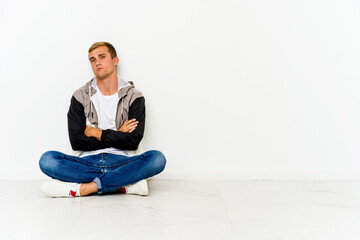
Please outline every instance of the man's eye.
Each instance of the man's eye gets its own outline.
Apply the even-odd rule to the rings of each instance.
[[[105,58],[105,56],[101,56],[101,58]]]
[[[94,62],[96,60],[92,59],[91,58],[90,62]]]

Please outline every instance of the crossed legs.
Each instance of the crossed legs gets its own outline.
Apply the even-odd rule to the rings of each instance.
[[[130,157],[126,156],[104,153],[81,158],[54,151],[49,151],[43,154],[39,162],[40,168],[46,175],[64,182],[69,182],[81,184],[79,189],[81,197],[96,192],[99,194],[116,190],[125,186],[136,183],[142,180],[153,176],[161,172],[165,168],[166,160],[163,154],[158,151],[152,150],[139,155]]]

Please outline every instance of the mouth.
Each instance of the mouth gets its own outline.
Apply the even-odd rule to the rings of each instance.
[[[97,71],[99,71],[103,69],[104,68],[97,68]]]

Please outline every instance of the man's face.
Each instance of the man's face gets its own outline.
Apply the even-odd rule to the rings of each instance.
[[[91,64],[92,69],[97,79],[104,79],[106,78],[115,72],[116,74],[116,66],[118,63],[118,58],[116,57],[112,59],[107,47],[105,46],[100,46],[89,53],[89,60]]]

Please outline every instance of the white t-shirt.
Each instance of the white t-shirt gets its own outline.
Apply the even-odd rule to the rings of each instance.
[[[116,128],[115,120],[117,108],[118,100],[119,102],[118,92],[112,95],[108,96],[104,95],[99,91],[98,102],[99,106],[98,121],[98,128],[102,130],[110,129],[114,130],[118,130]]]
[[[113,130],[117,130],[115,121],[117,109],[117,105],[119,101],[118,91],[112,95],[108,96],[101,93],[96,84],[95,88],[97,89],[98,101],[98,128],[102,130],[110,129]],[[93,155],[101,153],[109,153],[121,155],[128,155],[127,151],[117,149],[117,148],[110,147],[110,148],[101,149],[93,151],[85,151],[80,154],[80,157],[84,157],[86,156]]]

